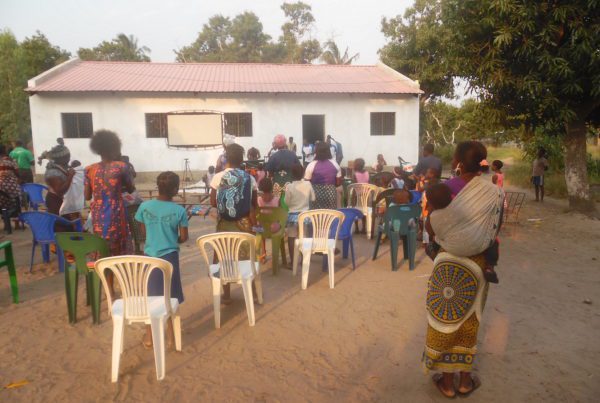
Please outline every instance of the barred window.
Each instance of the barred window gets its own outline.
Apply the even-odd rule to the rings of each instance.
[[[233,135],[237,137],[252,137],[252,113],[224,113],[225,123],[225,133]]]
[[[168,131],[167,114],[165,113],[145,113],[146,129],[146,138],[167,138]]]
[[[371,137],[372,136],[395,135],[395,112],[372,112],[370,116]]]
[[[92,113],[61,113],[62,123],[63,138],[88,138],[92,137],[93,133]]]

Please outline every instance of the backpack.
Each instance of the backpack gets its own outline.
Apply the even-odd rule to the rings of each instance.
[[[220,182],[217,194],[217,207],[220,217],[228,221],[236,221],[248,215],[251,207],[251,199],[252,195],[251,182],[251,176],[242,170],[238,168],[225,172]]]

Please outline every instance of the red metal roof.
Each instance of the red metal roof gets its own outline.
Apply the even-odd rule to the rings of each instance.
[[[30,80],[27,91],[36,92],[190,92],[213,93],[342,93],[419,94],[418,84],[383,65],[317,65],[226,63],[155,63],[133,62],[102,62],[71,60],[64,65]]]

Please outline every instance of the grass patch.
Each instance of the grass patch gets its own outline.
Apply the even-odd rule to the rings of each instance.
[[[503,161],[512,158],[513,162],[522,161],[523,159],[523,153],[519,148],[515,147],[487,147],[488,155],[487,159],[490,164],[494,160],[501,160]]]

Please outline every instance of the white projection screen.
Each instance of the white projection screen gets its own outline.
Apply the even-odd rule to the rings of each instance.
[[[175,113],[167,115],[168,136],[168,145],[175,147],[199,147],[216,146],[222,144],[223,134],[222,114],[210,112],[188,112],[184,113]]]

